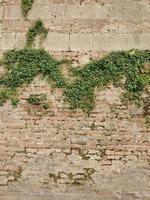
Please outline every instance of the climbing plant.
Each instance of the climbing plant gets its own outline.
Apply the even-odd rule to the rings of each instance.
[[[12,99],[13,94],[9,91],[16,91],[17,93],[17,88],[21,87],[21,86],[30,84],[37,75],[41,75],[41,77],[46,79],[50,84],[56,87],[62,88],[64,91],[64,99],[70,104],[70,108],[74,110],[74,109],[79,108],[86,112],[90,113],[95,105],[95,88],[103,88],[109,84],[112,83],[118,87],[118,86],[122,87],[126,90],[128,99],[136,100],[141,98],[141,94],[146,86],[150,85],[150,69],[145,70],[145,63],[150,62],[150,50],[138,50],[118,51],[114,51],[110,53],[102,58],[91,62],[86,65],[82,68],[77,68],[75,69],[70,67],[70,70],[75,78],[73,81],[69,81],[63,76],[62,69],[62,64],[67,61],[59,61],[55,59],[47,52],[43,49],[37,49],[33,48],[33,44],[37,35],[46,37],[48,31],[40,20],[37,20],[27,33],[26,44],[25,48],[20,50],[12,50],[5,53],[1,62],[5,69],[6,73],[0,77],[0,84],[2,89],[0,91],[0,99],[1,105],[7,101],[8,99]],[[121,81],[124,80],[124,83]]]
[[[36,21],[34,25],[30,28],[29,29],[26,36],[26,46],[28,47],[32,47],[34,43],[36,36],[40,35],[40,39],[41,41],[39,42],[42,42],[46,37],[48,33],[48,29],[45,28],[43,23],[40,19]]]
[[[0,106],[4,106],[2,105],[8,101],[6,100],[9,100],[10,98],[11,102],[11,103],[13,107],[17,107],[17,106],[19,102],[19,98],[18,100],[16,90],[8,88],[4,88],[6,89],[1,89],[0,92]]]
[[[150,61],[150,50],[143,51],[141,50],[131,50],[129,51],[120,51],[112,52],[105,56],[101,59],[93,61],[88,64],[83,68],[73,69],[73,74],[77,77],[73,84],[68,84],[65,90],[66,99],[70,104],[73,109],[80,108],[86,111],[90,112],[94,107],[94,98],[95,100],[94,89],[97,87],[102,88],[112,82],[116,86],[122,85],[120,81],[124,78],[126,83],[122,86],[127,90],[129,99],[136,99],[140,98],[142,92],[145,86],[150,84],[150,70],[146,74],[144,71],[144,64]]]
[[[22,0],[22,12],[24,17],[26,17],[29,11],[32,7],[32,5],[34,1],[35,0]]]

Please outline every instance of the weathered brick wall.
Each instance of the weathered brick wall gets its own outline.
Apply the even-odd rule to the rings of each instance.
[[[38,76],[32,84],[20,91],[20,95],[21,101],[18,108],[14,109],[9,102],[0,108],[0,200],[70,200],[106,200],[150,200],[150,130],[145,125],[144,112],[144,108],[137,109],[134,105],[127,105],[122,102],[121,98],[122,90],[111,85],[103,91],[97,91],[95,108],[89,117],[80,111],[73,113],[68,109],[68,105],[63,100],[62,90],[58,89],[53,89],[48,85],[46,81],[41,81]],[[35,0],[32,8],[28,15],[28,20],[24,20],[21,13],[20,0],[0,0],[0,53],[15,48],[23,48],[25,41],[25,33],[31,25],[37,18],[41,18],[49,31],[48,37],[42,46],[58,58],[66,57],[69,58],[74,58],[74,65],[83,64],[87,63],[91,59],[101,56],[105,52],[118,49],[128,49],[133,48],[146,49],[150,48],[150,0]],[[51,108],[47,114],[43,114],[35,107],[30,106],[26,100],[30,94],[46,94],[51,102]]]

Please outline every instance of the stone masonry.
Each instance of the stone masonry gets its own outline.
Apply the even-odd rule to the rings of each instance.
[[[3,107],[0,107],[0,200],[150,200],[150,129],[145,125],[144,108],[137,108],[133,105],[125,104],[122,100],[122,89],[110,85],[102,91],[96,90],[96,106],[90,116],[88,116],[78,109],[75,113],[70,111],[67,104],[63,101],[63,91],[59,89],[54,89],[49,86],[47,82],[36,77],[32,84],[25,88],[20,88],[20,104],[16,109],[12,108],[11,103],[7,102]],[[97,58],[112,50],[137,48],[140,49],[150,49],[150,0],[35,0],[26,20],[23,17],[21,11],[21,0],[0,0],[0,56],[6,51],[15,48],[23,48],[25,43],[25,35],[28,29],[35,20],[41,18],[47,28],[49,28],[49,33],[47,38],[43,44],[43,48],[47,50],[52,54],[59,59],[63,58],[74,59],[74,66],[83,65],[89,62],[89,60]],[[37,106],[32,106],[28,104],[26,100],[30,94],[46,94],[51,104],[51,106],[47,113],[42,113]],[[1,66],[0,73],[4,73]],[[65,74],[67,69],[63,69]],[[35,46],[38,47],[38,41]]]

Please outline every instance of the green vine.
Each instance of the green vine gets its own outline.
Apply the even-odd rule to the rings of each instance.
[[[49,108],[49,103],[48,105],[46,95],[30,95],[28,99],[27,100],[31,105],[35,105],[39,106],[39,105],[46,110]]]
[[[95,100],[94,89],[98,87],[102,88],[110,83],[112,83],[117,86],[121,86],[126,89],[127,93],[130,98],[129,99],[133,100],[140,99],[141,93],[146,86],[150,84],[150,71],[145,74],[144,68],[144,64],[150,61],[150,50],[145,51],[139,50],[132,50],[128,51],[120,51],[112,52],[105,56],[99,60],[93,61],[85,66],[84,68],[80,69],[74,69],[73,72],[77,78],[73,83],[68,85],[65,89],[65,95],[67,100],[70,104],[73,109],[80,108],[85,111],[90,112],[94,107],[95,103],[94,98]],[[125,84],[122,84],[121,81],[125,77]]]
[[[29,28],[29,29],[26,36],[26,46],[28,47],[32,47],[33,44],[35,40],[36,36],[40,35],[40,38],[41,42],[45,39],[48,33],[48,29],[45,28],[43,22],[41,20],[37,20],[33,26],[34,27]]]
[[[124,88],[126,91],[126,97],[130,100],[138,101],[142,99],[141,95],[144,88],[150,85],[150,69],[145,69],[145,64],[150,62],[150,50],[138,50],[118,51],[112,52],[102,58],[98,60],[93,61],[86,65],[82,68],[78,68],[74,69],[70,67],[71,72],[74,77],[72,81],[67,80],[63,75],[62,68],[62,64],[66,61],[59,61],[53,58],[49,53],[42,49],[36,49],[32,47],[36,36],[39,35],[46,37],[48,31],[40,20],[35,22],[34,26],[30,28],[27,34],[27,38],[26,47],[20,50],[12,50],[5,53],[1,62],[5,69],[6,73],[0,77],[0,84],[2,88],[0,91],[0,97],[1,105],[3,105],[8,99],[12,99],[13,94],[9,91],[16,91],[19,87],[30,84],[37,75],[41,75],[41,77],[46,79],[49,83],[56,87],[64,89],[64,93],[65,99],[70,104],[70,108],[74,110],[79,108],[88,113],[92,111],[95,105],[95,89],[98,88],[102,89],[109,84],[112,83],[117,87],[119,86]],[[32,99],[32,101],[36,100],[38,99]],[[45,108],[48,106],[44,106]]]
[[[42,104],[42,108],[46,110],[48,110],[50,106],[48,106],[50,105],[46,102]]]
[[[25,84],[27,84],[31,83],[34,78],[38,75],[42,75],[42,77],[47,79],[50,82],[54,84],[58,87],[61,87],[65,85],[64,80],[62,74],[61,75],[60,63],[57,61],[50,55],[45,51],[41,49],[30,49],[24,48],[26,49],[18,50],[12,50],[4,54],[3,60],[3,64],[6,70],[6,74],[0,77],[0,84],[5,87],[16,88],[17,88]]]
[[[19,99],[17,97],[16,99],[17,92],[16,94],[16,90],[9,88],[5,88],[7,89],[1,89],[0,92],[0,106],[3,106],[7,101],[8,100],[10,99],[11,101],[11,103],[13,107],[17,107],[18,103],[19,103]]]
[[[40,96],[34,95],[30,95],[28,99],[27,100],[30,104],[35,105],[40,105],[43,100],[46,100],[46,96],[44,95]]]
[[[42,116],[46,114],[50,111],[51,111],[51,108],[52,104],[50,100],[48,100],[46,95],[45,94],[37,95],[32,94],[32,96],[31,94],[27,100],[28,102],[28,109],[27,109],[29,114],[33,114],[40,117],[41,116]]]
[[[29,11],[32,7],[32,5],[34,1],[35,0],[22,0],[22,8],[23,16],[26,17]]]

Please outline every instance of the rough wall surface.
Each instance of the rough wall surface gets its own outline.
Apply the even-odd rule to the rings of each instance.
[[[30,86],[20,91],[21,102],[18,108],[13,109],[9,102],[0,108],[0,200],[83,200],[150,200],[150,130],[145,125],[145,120],[143,116],[144,108],[137,109],[134,105],[127,105],[122,102],[121,98],[122,90],[111,85],[103,91],[97,91],[96,102],[96,107],[89,117],[80,111],[73,113],[68,109],[68,105],[64,103],[62,96],[62,91],[58,89],[52,89],[45,81],[41,81],[38,76]],[[0,53],[15,48],[20,48],[24,47],[25,39],[25,34],[30,26],[37,18],[41,18],[49,31],[48,37],[44,43],[43,47],[59,58],[66,57],[75,59],[75,65],[87,63],[92,58],[98,57],[105,52],[113,50],[134,48],[145,49],[150,49],[150,0],[35,0],[32,8],[28,15],[28,20],[23,19],[20,6],[20,0],[0,0]],[[39,110],[28,105],[26,101],[30,94],[46,94],[50,100],[52,105],[50,111],[43,115]]]

